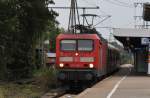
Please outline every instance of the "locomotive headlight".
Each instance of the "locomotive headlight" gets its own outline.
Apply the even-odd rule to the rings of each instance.
[[[80,54],[76,53],[74,54],[77,56]]]
[[[65,64],[61,63],[58,65],[62,68],[65,66],[63,65]]]
[[[89,68],[94,68],[94,65],[93,64],[89,64]]]
[[[80,57],[80,62],[94,62],[94,57]]]

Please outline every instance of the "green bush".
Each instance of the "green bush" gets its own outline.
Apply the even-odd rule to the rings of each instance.
[[[57,72],[54,68],[40,68],[42,69],[35,70],[33,74],[33,78],[34,77],[37,84],[41,86],[39,87],[42,87],[44,89],[48,89],[54,87],[56,87],[58,82],[57,81],[57,76],[56,78]]]

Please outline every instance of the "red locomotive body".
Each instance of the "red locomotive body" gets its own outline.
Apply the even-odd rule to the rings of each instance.
[[[117,66],[117,65],[119,62],[119,54],[117,49],[107,43],[107,41],[101,38],[96,34],[61,34],[57,37],[56,44],[56,48],[57,46],[56,53],[56,67],[59,73],[58,74],[58,78],[59,80],[68,82],[71,81],[90,81],[94,79],[98,78],[112,72],[112,71],[116,70]]]

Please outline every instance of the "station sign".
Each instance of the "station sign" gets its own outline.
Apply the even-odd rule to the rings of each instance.
[[[149,38],[141,38],[141,44],[144,45],[148,45],[150,42]]]

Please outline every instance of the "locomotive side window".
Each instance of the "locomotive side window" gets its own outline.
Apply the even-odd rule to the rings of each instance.
[[[78,40],[78,51],[92,51],[93,49],[93,40]]]
[[[76,40],[61,40],[61,50],[66,51],[75,51],[76,49]]]

